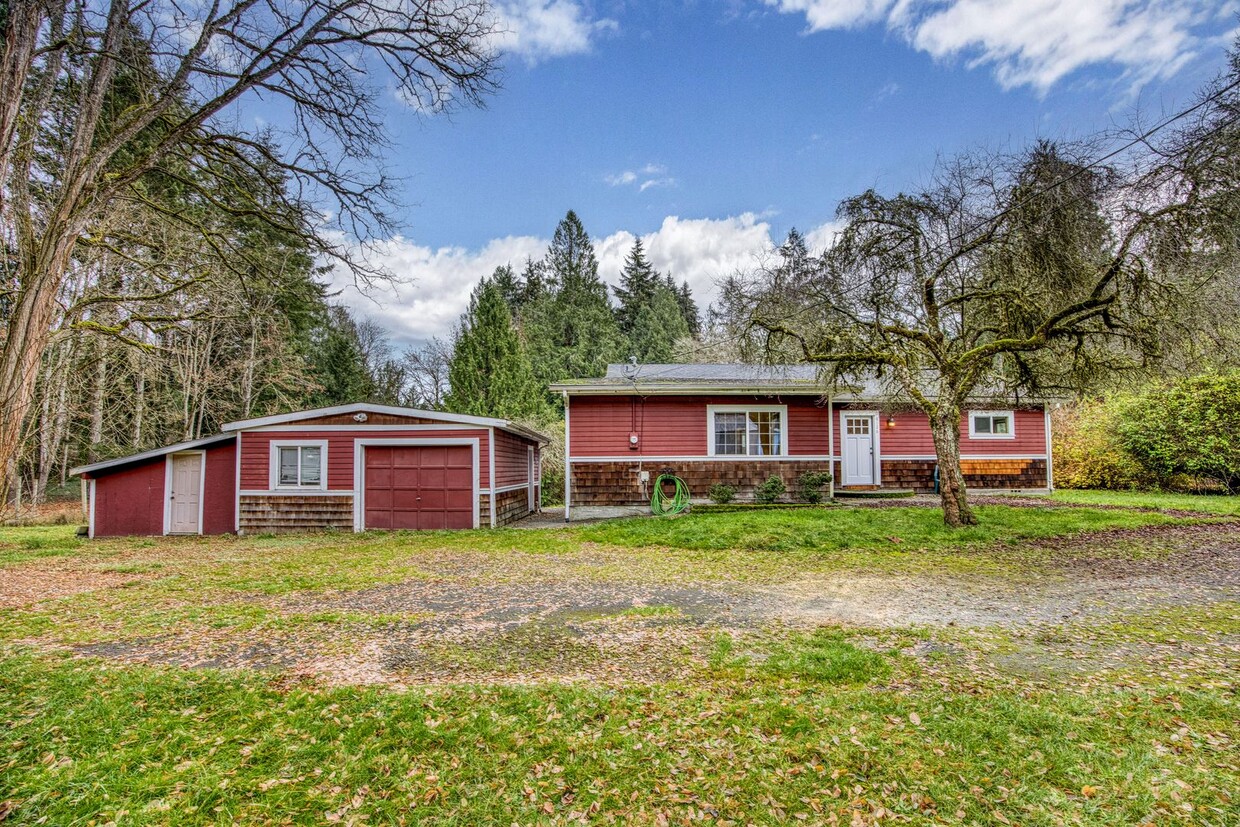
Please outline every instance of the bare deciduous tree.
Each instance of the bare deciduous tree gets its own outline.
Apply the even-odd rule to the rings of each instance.
[[[752,294],[752,319],[774,351],[827,366],[833,379],[845,383],[866,372],[886,378],[897,392],[928,416],[940,472],[941,500],[947,525],[959,526],[977,523],[966,497],[959,452],[961,418],[965,407],[1023,392],[1036,396],[1075,391],[1101,375],[1141,366],[1161,356],[1163,324],[1183,317],[1184,303],[1215,276],[1218,241],[1209,233],[1211,205],[1202,202],[1185,168],[1157,161],[1124,172],[1085,161],[1091,153],[1042,144],[1017,157],[966,158],[941,167],[932,185],[914,194],[886,197],[871,191],[845,201],[838,212],[844,226],[832,247],[814,262],[766,271]]]
[[[379,162],[386,145],[381,100],[393,83],[400,97],[414,107],[430,111],[479,102],[495,85],[495,57],[491,49],[492,16],[486,0],[230,0],[189,4],[162,0],[20,0],[5,4],[0,19],[0,238],[5,250],[4,316],[0,342],[0,503],[11,477],[25,419],[33,403],[40,363],[52,335],[61,288],[84,246],[115,244],[100,225],[109,211],[125,204],[196,233],[217,253],[218,265],[242,278],[262,275],[263,262],[203,218],[203,210],[173,209],[152,193],[170,187],[209,210],[256,220],[304,239],[318,254],[348,261],[361,278],[376,276],[351,258],[347,241],[389,232],[389,184]],[[260,100],[279,109],[288,128],[278,135],[246,134],[222,123],[239,105]],[[329,226],[313,217],[331,214]]]

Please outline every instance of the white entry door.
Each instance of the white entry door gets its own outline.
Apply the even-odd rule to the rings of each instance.
[[[198,453],[173,454],[171,466],[171,477],[169,511],[169,532],[173,534],[198,534],[200,529],[199,522],[201,493],[201,483],[203,455]]]
[[[875,420],[873,415],[844,415],[843,426],[843,485],[875,485],[874,462],[874,428]]]

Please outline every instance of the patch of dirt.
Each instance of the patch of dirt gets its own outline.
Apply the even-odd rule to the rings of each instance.
[[[124,573],[43,562],[0,567],[0,609],[23,607],[47,600],[63,598],[102,589],[125,587],[139,582],[147,576],[140,573]]]
[[[1230,522],[1187,526],[1158,526],[1039,541],[1036,548],[1063,553],[1062,561],[1051,561],[1049,571],[1021,580],[951,575],[874,575],[846,573],[763,588],[765,609],[757,612],[791,624],[839,623],[878,627],[915,626],[1021,627],[1161,607],[1240,600],[1240,524]],[[1133,555],[1116,555],[1116,547],[1132,546]]]

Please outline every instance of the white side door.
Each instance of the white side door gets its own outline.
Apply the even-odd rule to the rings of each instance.
[[[874,468],[874,419],[872,415],[845,415],[843,425],[843,485],[875,485]]]
[[[175,454],[172,458],[169,512],[169,532],[173,534],[198,534],[200,529],[199,522],[201,495],[201,483],[203,455],[198,453]]]

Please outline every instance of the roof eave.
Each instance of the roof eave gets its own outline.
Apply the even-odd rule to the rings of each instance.
[[[622,384],[612,383],[579,384],[567,383],[551,384],[550,389],[554,392],[562,392],[570,394],[609,395],[674,395],[697,394],[746,395],[821,395],[825,393],[824,387],[813,383],[741,385],[726,385],[703,383],[655,383],[645,384],[639,382]]]
[[[230,440],[235,440],[235,434],[229,433],[222,433],[211,436],[179,443],[124,457],[112,459],[75,467],[70,469],[69,474],[75,476],[86,474],[93,474],[99,471],[156,458],[167,454],[191,450]]]
[[[362,412],[370,412],[440,420],[453,423],[477,425],[481,427],[507,427],[509,423],[503,419],[456,414],[405,407],[360,402],[230,422],[223,425],[221,430],[227,432],[237,431],[295,422],[306,419]]]

